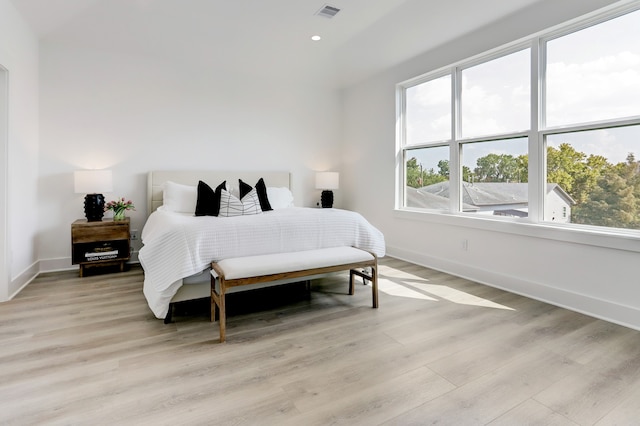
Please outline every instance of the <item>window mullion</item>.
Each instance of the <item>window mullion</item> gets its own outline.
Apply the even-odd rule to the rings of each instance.
[[[458,67],[452,69],[451,84],[452,95],[451,114],[452,118],[451,123],[451,131],[452,139],[450,145],[450,173],[449,177],[450,181],[449,187],[450,191],[450,208],[452,213],[456,213],[462,211],[462,193],[461,189],[462,183],[462,162],[460,146],[459,142],[461,129],[461,93],[462,87],[461,80],[462,70]]]
[[[395,207],[400,208],[406,204],[406,173],[404,165],[405,164],[406,134],[405,130],[406,126],[406,89],[400,86],[396,91],[396,168],[395,172],[396,180],[396,188]]]
[[[545,102],[544,87],[544,47],[539,38],[532,41],[531,54],[530,98],[531,102],[530,119],[530,129],[528,141],[529,163],[528,177],[529,199],[529,221],[536,223],[543,221],[545,186],[545,166],[544,141],[539,130],[544,122],[544,108]]]

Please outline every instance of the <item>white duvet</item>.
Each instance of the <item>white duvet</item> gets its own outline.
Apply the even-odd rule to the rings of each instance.
[[[145,273],[144,293],[151,309],[158,318],[164,318],[168,311],[169,302],[180,286],[181,279],[199,273],[210,266],[211,262],[236,257],[307,250],[343,246],[352,246],[373,252],[379,257],[385,256],[385,243],[383,234],[358,213],[337,209],[299,208],[294,207],[275,210],[255,215],[232,217],[195,216],[187,214],[164,211],[161,207],[150,215],[141,235],[143,246],[139,253],[139,259]]]

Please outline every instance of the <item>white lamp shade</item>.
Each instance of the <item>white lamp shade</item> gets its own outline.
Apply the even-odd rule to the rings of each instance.
[[[339,172],[317,172],[316,175],[316,189],[331,190],[339,188]]]
[[[112,170],[88,170],[84,171],[74,171],[74,187],[75,193],[82,193],[86,194],[99,193],[108,193],[112,192]]]

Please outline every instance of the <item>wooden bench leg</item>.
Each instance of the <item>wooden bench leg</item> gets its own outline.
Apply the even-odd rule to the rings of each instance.
[[[378,308],[378,275],[377,266],[373,266],[375,267],[372,267],[371,275],[372,291],[372,302],[373,308]]]
[[[225,298],[225,291],[224,278],[219,276],[220,284],[220,294],[216,289],[216,278],[211,278],[211,308],[210,319],[213,323],[217,318],[219,322],[220,338],[220,343],[224,342],[226,338],[226,321]]]
[[[226,317],[225,300],[225,296],[224,292],[220,295],[219,304],[219,325],[220,343],[225,342],[226,338]]]
[[[361,277],[365,280],[371,281],[372,287],[372,302],[373,308],[378,308],[378,279],[377,266],[371,266],[370,275],[363,271],[352,269],[350,271],[349,294],[353,296],[355,288],[354,279],[356,275]]]

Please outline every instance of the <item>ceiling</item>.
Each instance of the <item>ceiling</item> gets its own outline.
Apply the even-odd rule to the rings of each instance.
[[[540,0],[232,0],[10,0],[35,32],[45,46],[50,44],[82,49],[95,49],[124,54],[147,55],[189,66],[224,69],[234,72],[254,71],[261,74],[287,77],[302,75],[340,86],[349,85],[434,47],[495,21]],[[314,14],[326,4],[340,8],[340,12],[331,20]],[[322,35],[322,40],[315,42],[309,39],[314,34]]]

